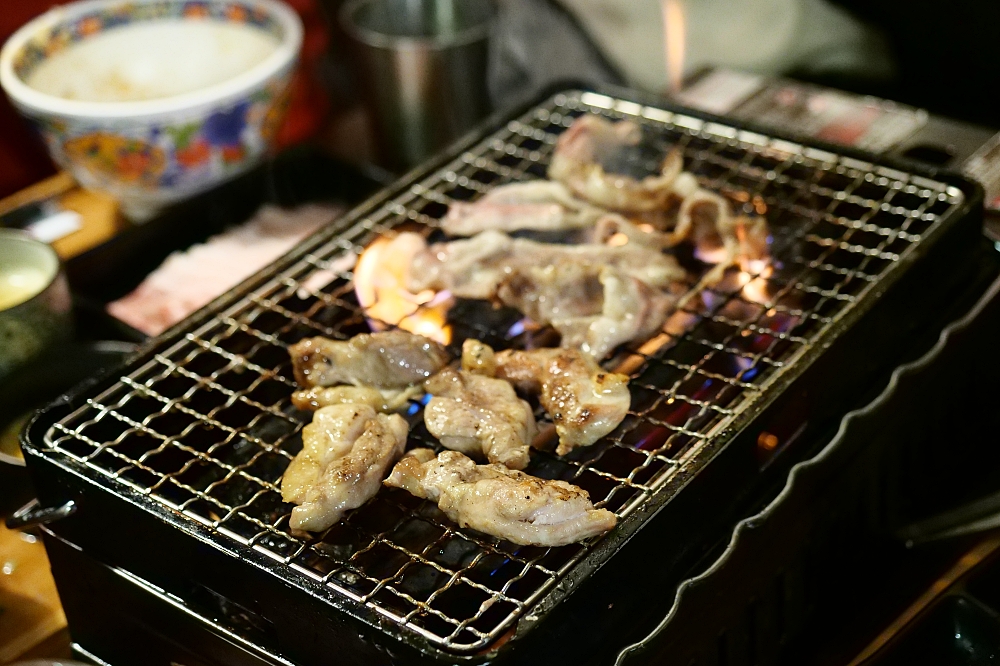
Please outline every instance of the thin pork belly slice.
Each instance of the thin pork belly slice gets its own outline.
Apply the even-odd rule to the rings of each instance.
[[[635,277],[609,266],[565,262],[544,267],[530,267],[512,271],[498,291],[497,299],[504,304],[518,309],[536,323],[553,326],[561,335],[561,347],[577,349],[598,360],[606,357],[619,345],[629,342],[646,340],[660,331],[678,301],[677,295],[654,288]]]
[[[671,150],[663,160],[658,174],[639,179],[626,175],[605,171],[605,165],[620,160],[622,152],[638,147],[642,142],[642,131],[640,126],[630,121],[611,122],[598,116],[588,114],[577,119],[558,139],[548,172],[551,179],[562,183],[575,195],[595,205],[617,211],[633,213],[642,213],[664,208],[674,193],[674,183],[682,171],[683,159],[679,151]]]
[[[442,220],[442,229],[448,234],[454,236],[471,236],[486,230],[495,230],[507,232],[522,230],[547,231],[558,231],[585,228],[593,225],[606,211],[574,197],[565,186],[558,182],[545,180],[536,180],[509,184],[496,187],[474,202],[454,202]]]
[[[608,266],[640,280],[651,286],[662,288],[686,278],[687,274],[674,258],[652,248],[631,244],[618,247],[599,244],[565,245],[513,238],[502,232],[489,230],[467,239],[433,244],[415,256],[409,275],[409,287],[412,292],[430,289],[438,291],[446,290],[456,297],[475,299],[491,299],[511,272],[520,268],[543,267],[561,263],[575,263]]]

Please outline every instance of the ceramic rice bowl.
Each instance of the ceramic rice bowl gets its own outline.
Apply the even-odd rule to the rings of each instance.
[[[88,0],[55,8],[25,25],[9,39],[0,52],[0,82],[15,106],[39,130],[55,163],[70,171],[84,187],[107,192],[119,200],[126,215],[141,221],[166,205],[205,190],[242,173],[261,161],[272,145],[287,106],[292,76],[302,41],[302,24],[293,10],[276,0]],[[175,92],[136,99],[96,100],[77,95],[55,95],[28,84],[34,72],[49,59],[71,47],[99,37],[121,39],[124,28],[159,29],[166,25],[174,31],[108,52],[102,65],[127,67],[137,62],[159,62],[172,76],[209,80],[210,84],[203,87]],[[264,31],[275,47],[241,72],[213,72],[225,59],[204,57],[206,31],[233,30],[238,26]],[[170,77],[154,71],[151,81],[167,81]],[[92,67],[78,76],[103,67]]]

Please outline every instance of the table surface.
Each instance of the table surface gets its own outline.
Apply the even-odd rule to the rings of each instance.
[[[44,548],[40,539],[30,534],[8,530],[0,524],[0,664],[11,662],[44,646],[45,655],[34,654],[34,656],[67,656],[68,639],[51,641],[65,631],[66,623]]]
[[[41,540],[30,534],[8,530],[0,524],[0,664],[31,657],[69,657],[69,639],[64,615]],[[129,224],[119,214],[114,199],[79,188],[68,174],[61,173],[0,201],[0,215],[23,205],[55,198],[61,208],[79,213],[82,220],[81,229],[54,242],[53,246],[63,260],[75,256],[108,240]]]

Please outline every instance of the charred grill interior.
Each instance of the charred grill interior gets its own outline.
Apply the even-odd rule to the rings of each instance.
[[[407,230],[422,234],[431,242],[444,239],[439,222],[452,203],[472,201],[498,184],[542,178],[559,133],[583,112],[634,120],[645,129],[643,174],[652,174],[673,145],[702,186],[727,198],[737,213],[766,216],[772,235],[772,262],[753,275],[734,265],[721,281],[683,300],[683,307],[651,341],[621,348],[601,365],[628,375],[632,409],[618,428],[592,446],[575,449],[565,457],[536,452],[525,472],[547,479],[565,480],[588,491],[595,507],[615,512],[624,535],[635,532],[648,517],[639,509],[667,501],[682,489],[681,476],[698,473],[718,451],[707,444],[731,433],[754,408],[766,403],[796,369],[796,362],[874,299],[872,292],[892,280],[967,196],[957,187],[843,156],[593,92],[556,95],[470,147],[392,198],[352,216],[299,251],[277,273],[137,362],[117,382],[100,386],[29,446],[37,455],[66,464],[99,484],[141,497],[147,511],[169,515],[220,540],[232,553],[262,553],[281,580],[389,622],[406,642],[450,654],[472,655],[500,647],[544,598],[549,607],[584,577],[571,575],[585,560],[593,565],[613,555],[601,540],[555,548],[523,547],[459,528],[431,503],[388,488],[325,532],[312,536],[293,535],[278,483],[291,458],[301,449],[301,430],[311,415],[294,409],[289,399],[296,388],[287,347],[313,335],[342,339],[371,330],[352,283],[354,259],[372,242]],[[552,345],[552,332],[527,328],[519,313],[461,299],[448,313],[453,355],[467,338],[477,338],[498,350]],[[424,426],[421,402],[411,402],[409,447],[440,447]],[[683,253],[679,259],[696,274],[710,268]],[[434,309],[431,303],[417,306],[411,318]],[[543,408],[536,407],[536,420],[547,422]]]

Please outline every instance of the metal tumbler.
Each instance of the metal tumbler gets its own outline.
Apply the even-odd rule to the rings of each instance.
[[[467,131],[490,111],[486,80],[489,26],[495,10],[491,0],[350,0],[341,8],[340,19],[345,30],[352,39],[355,69],[376,134],[383,164],[398,172],[414,166]]]

